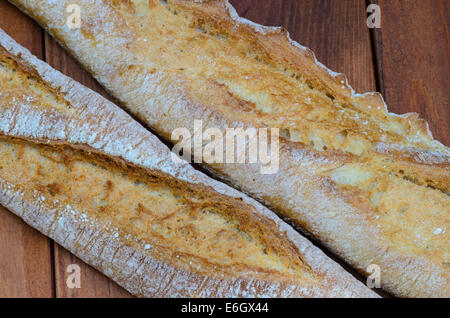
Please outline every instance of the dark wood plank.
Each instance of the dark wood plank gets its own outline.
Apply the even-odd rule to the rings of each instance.
[[[0,27],[8,34],[15,39],[16,42],[30,50],[31,53],[42,59],[44,54],[43,39],[43,32],[39,25],[20,11],[6,0],[0,0]]]
[[[131,297],[129,293],[99,272],[83,262],[62,247],[55,243],[54,249],[56,297]],[[56,69],[67,75],[86,86],[98,92],[104,96],[109,97],[108,95],[101,87],[91,76],[88,72],[84,71],[74,59],[70,56],[47,34],[45,34],[45,50],[46,62]],[[76,264],[80,266],[81,272],[81,288],[68,288],[66,282],[68,277],[67,268],[71,264]]]
[[[300,0],[230,0],[240,14],[252,21],[265,25],[284,26],[290,33],[292,38],[301,44],[310,48],[314,51],[318,59],[332,70],[348,75],[349,83],[359,92],[372,91],[376,90],[375,77],[369,29],[366,24],[366,5],[364,0]]]
[[[52,297],[54,293],[52,261],[52,242],[47,238],[27,225],[17,217],[4,208],[0,206],[0,297]],[[41,29],[30,19],[4,0],[0,0],[0,27],[34,54],[41,58],[43,57],[43,34]]]
[[[397,113],[416,112],[429,122],[431,130],[436,138],[448,146],[450,142],[450,110],[449,89],[450,85],[449,76],[449,36],[448,31],[450,2],[446,0],[402,0],[392,1],[380,0],[379,3],[382,15],[382,28],[375,31],[376,48],[381,90],[386,99],[390,110]]]

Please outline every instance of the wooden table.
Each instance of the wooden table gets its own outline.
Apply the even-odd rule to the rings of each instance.
[[[428,121],[435,137],[446,145],[450,144],[449,125],[450,119],[449,86],[449,57],[448,22],[450,1],[443,0],[249,0],[231,0],[238,12],[250,20],[267,25],[283,25],[295,40],[313,49],[319,60],[332,69],[346,74],[351,85],[359,92],[379,90],[383,93],[391,111],[398,113],[417,112]],[[86,265],[55,243],[23,223],[18,217],[0,207],[0,297],[129,297],[128,293],[94,269]],[[89,87],[107,96],[95,80],[77,65],[40,27],[5,0],[0,0],[0,27],[33,53],[57,69]],[[82,269],[81,289],[67,289],[66,284],[67,276],[66,267],[70,264],[78,264]],[[366,23],[367,17],[366,8],[372,2],[381,6],[381,29],[369,29]]]

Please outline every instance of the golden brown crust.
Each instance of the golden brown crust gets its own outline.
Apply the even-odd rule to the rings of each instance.
[[[155,249],[159,249],[160,257],[187,271],[196,271],[186,265],[190,260],[202,264],[201,271],[215,274],[213,269],[220,265],[224,276],[231,278],[237,275],[248,275],[262,278],[267,275],[283,280],[289,277],[292,283],[295,279],[310,280],[317,279],[308,264],[304,262],[295,245],[290,242],[277,230],[274,222],[257,214],[254,207],[239,200],[217,193],[210,187],[199,184],[190,184],[158,171],[144,169],[116,158],[111,158],[87,146],[75,146],[62,142],[45,142],[0,135],[0,143],[2,155],[0,162],[2,180],[28,192],[38,193],[46,198],[47,204],[58,206],[70,204],[72,208],[80,210],[106,224],[113,224],[126,234],[132,233],[141,240],[151,242]],[[267,267],[269,259],[263,260],[265,255],[272,257],[278,261],[286,276],[274,267]],[[211,214],[226,222],[215,230],[207,229],[215,224],[206,214]],[[142,190],[142,185],[159,195],[156,199],[148,191]],[[178,208],[170,209],[175,200],[179,206],[185,206],[185,210]],[[256,249],[245,238],[260,246],[264,253]],[[126,189],[128,198],[120,198]],[[90,202],[102,201],[98,207]],[[171,237],[169,241],[164,237],[170,233]],[[159,205],[166,211],[157,211]],[[160,226],[170,227],[168,231]],[[156,227],[155,231],[146,230]]]
[[[168,140],[174,128],[184,127],[193,130],[191,119],[202,119],[205,127],[278,127],[282,131],[280,171],[274,176],[261,175],[257,166],[245,165],[212,165],[208,167],[223,178],[302,226],[362,272],[373,262],[381,267],[384,288],[400,296],[449,296],[448,244],[450,159],[450,150],[432,138],[427,124],[415,114],[397,115],[389,114],[379,93],[356,94],[348,85],[344,76],[330,71],[316,60],[311,51],[290,40],[284,29],[258,26],[239,18],[226,0],[204,1],[171,0],[165,6],[156,1],[143,12],[136,5],[138,1],[95,4],[79,1],[83,8],[83,25],[80,31],[66,30],[61,13],[66,5],[64,0],[53,6],[46,1],[13,1],[35,18],[45,27],[128,109]]]
[[[226,297],[375,296],[372,292],[352,277],[265,208],[246,196],[201,174],[185,163],[175,163],[171,161],[169,150],[124,112],[98,95],[62,75],[32,56],[0,30],[0,110],[0,203],[21,217],[28,223],[53,239],[136,295],[171,297],[183,296]]]

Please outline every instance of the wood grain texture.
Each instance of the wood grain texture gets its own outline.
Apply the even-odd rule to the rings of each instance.
[[[130,297],[131,295],[125,290],[99,272],[83,262],[59,245],[54,242],[55,276],[55,293],[56,297],[97,297]],[[73,58],[66,53],[48,34],[45,34],[45,52],[46,62],[56,69],[67,75],[75,80],[107,97],[107,94],[89,73],[82,69]],[[81,288],[68,288],[66,282],[68,277],[67,267],[72,264],[76,264],[80,266],[81,272]]]
[[[17,217],[0,206],[0,297],[53,297],[52,241],[27,225]],[[13,37],[22,45],[30,50],[34,54],[41,58],[43,57],[43,34],[41,29],[31,20],[5,1],[0,1],[0,27]]]
[[[450,85],[449,74],[449,30],[450,2],[446,0],[396,0],[394,5],[392,1],[382,0],[377,2],[381,7],[382,21],[381,28],[374,31],[380,87],[390,110],[397,113],[416,112],[429,122],[431,131],[436,138],[448,146],[450,145],[450,110],[449,89]]]

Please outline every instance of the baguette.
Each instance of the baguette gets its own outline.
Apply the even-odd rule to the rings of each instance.
[[[185,162],[172,161],[169,149],[121,109],[94,92],[63,75],[33,56],[0,29],[0,203],[26,222],[105,274],[136,296],[151,297],[377,297],[374,293],[329,258],[270,211],[249,197],[204,175]]]
[[[239,17],[226,0],[196,1],[181,0],[77,1],[45,1],[11,0],[16,5],[38,21],[126,108],[164,138],[170,139],[174,128],[185,127],[193,131],[193,119],[200,119],[207,124],[203,128],[252,127],[275,127],[281,130],[280,169],[276,175],[259,174],[259,165],[241,164],[205,164],[206,168],[235,187],[250,195],[306,230],[364,274],[369,264],[377,264],[381,270],[383,288],[398,296],[425,297],[450,297],[449,265],[450,159],[450,150],[432,138],[427,123],[415,114],[396,115],[389,113],[381,96],[377,93],[355,94],[344,75],[334,73],[318,62],[311,51],[291,40],[285,30],[257,25]],[[66,24],[66,6],[73,3],[80,4],[81,12],[81,29],[69,29]]]

